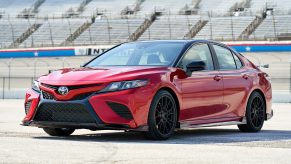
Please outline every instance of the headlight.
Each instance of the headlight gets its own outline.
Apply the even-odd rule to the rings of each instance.
[[[134,88],[141,87],[147,85],[148,81],[146,80],[135,80],[131,81],[128,81],[114,82],[110,84],[106,87],[100,91],[98,92],[109,92],[123,90]]]
[[[40,92],[39,86],[39,82],[36,80],[34,80],[32,84],[32,89],[38,92]]]

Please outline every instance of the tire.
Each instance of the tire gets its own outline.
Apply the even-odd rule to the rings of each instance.
[[[266,108],[265,102],[262,96],[257,92],[253,92],[250,97],[247,104],[246,113],[246,124],[244,124],[238,125],[239,130],[243,132],[259,132],[263,126],[265,118]]]
[[[76,129],[62,128],[43,128],[44,131],[51,136],[68,136],[72,134],[75,130]]]
[[[168,91],[162,90],[158,92],[157,93],[153,99],[149,110],[148,119],[148,127],[149,127],[147,132],[144,132],[146,138],[154,140],[165,140],[172,136],[174,132],[176,126],[177,118],[177,105],[173,97]]]

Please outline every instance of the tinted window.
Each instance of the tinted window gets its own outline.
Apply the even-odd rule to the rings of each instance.
[[[232,54],[230,50],[227,49],[220,46],[214,45],[213,46],[213,47],[216,53],[218,60],[220,69],[225,70],[232,70],[236,69],[236,65]]]
[[[237,69],[239,69],[243,66],[239,58],[235,55],[233,55],[234,57],[235,62],[237,67]]]
[[[206,65],[206,70],[214,70],[213,62],[212,58],[211,53],[207,44],[197,44],[199,45],[194,45],[188,50],[183,58],[179,64],[179,67],[185,69],[186,69],[187,64],[188,64],[194,61],[204,61]]]
[[[106,66],[131,66],[146,65],[167,66],[171,65],[177,57],[181,52],[183,48],[185,43],[181,42],[135,42],[133,43],[126,43],[121,45],[106,52],[92,61],[86,65],[87,67]]]

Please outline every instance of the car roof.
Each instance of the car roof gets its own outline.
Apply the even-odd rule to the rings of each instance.
[[[211,40],[195,39],[174,39],[172,40],[152,40],[136,41],[135,41],[131,43],[138,42],[150,42],[152,43],[157,42],[161,42],[168,43],[166,42],[173,43],[173,42],[180,43],[197,43],[195,42],[202,43],[200,42],[205,43],[213,43],[221,45],[224,45],[225,47],[225,44]]]

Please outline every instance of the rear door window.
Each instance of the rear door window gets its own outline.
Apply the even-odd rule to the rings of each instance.
[[[213,47],[217,56],[220,70],[235,70],[237,69],[236,65],[232,52],[230,50],[223,47],[217,45],[213,45]]]

